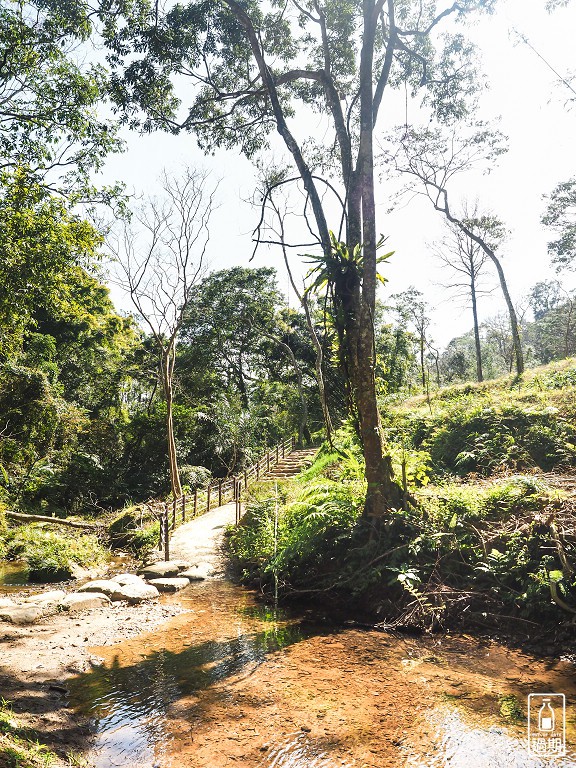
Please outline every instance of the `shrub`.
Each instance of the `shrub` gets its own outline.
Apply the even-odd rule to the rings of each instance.
[[[105,560],[105,552],[95,536],[83,534],[79,535],[68,535],[29,525],[9,530],[4,543],[7,559],[24,561],[28,565],[30,581],[56,581],[71,578],[74,564],[86,567],[101,563]]]

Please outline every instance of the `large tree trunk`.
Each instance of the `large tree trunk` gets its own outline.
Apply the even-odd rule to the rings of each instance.
[[[182,487],[180,481],[177,459],[176,443],[175,443],[173,419],[173,373],[175,358],[175,351],[174,346],[171,346],[163,352],[161,363],[161,367],[162,379],[167,409],[166,421],[169,464],[170,468],[171,491],[174,499],[182,497]]]
[[[367,493],[365,504],[365,516],[380,517],[392,508],[401,508],[402,496],[399,486],[394,482],[391,458],[384,446],[376,393],[375,370],[374,319],[377,279],[376,218],[374,190],[373,126],[373,88],[372,83],[374,39],[377,22],[376,9],[373,0],[363,0],[364,28],[360,66],[360,139],[356,171],[349,197],[351,205],[349,210],[348,247],[350,254],[359,243],[362,247],[363,260],[361,288],[354,288],[349,324],[348,345],[351,352],[350,370],[354,403],[356,407],[366,466]]]
[[[473,276],[470,284],[471,291],[471,295],[473,318],[474,336],[475,342],[476,362],[477,382],[483,382],[483,376],[481,352],[481,348],[478,317],[477,310],[476,283]]]

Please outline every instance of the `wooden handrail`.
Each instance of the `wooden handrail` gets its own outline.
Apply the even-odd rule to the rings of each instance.
[[[170,502],[153,501],[146,504],[149,510],[160,518],[160,532],[159,549],[164,551],[165,557],[169,558],[169,530],[177,527],[178,508],[181,523],[185,523],[188,515],[192,518],[206,514],[213,506],[212,502],[217,491],[218,497],[218,506],[231,501],[236,502],[236,521],[239,522],[241,504],[242,480],[246,489],[252,479],[259,480],[262,475],[267,473],[295,449],[295,440],[293,436],[281,441],[268,450],[249,467],[243,469],[239,477],[233,476],[214,480],[203,489],[195,489],[193,493],[184,495]],[[173,511],[171,522],[169,510]]]

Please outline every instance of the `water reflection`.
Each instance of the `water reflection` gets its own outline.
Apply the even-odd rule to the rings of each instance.
[[[88,760],[99,768],[118,766],[122,768],[231,768],[361,768],[544,768],[544,763],[526,753],[524,726],[508,722],[500,713],[501,696],[515,696],[521,706],[531,690],[564,690],[571,701],[576,698],[568,663],[548,664],[485,639],[440,637],[411,639],[351,629],[319,628],[256,601],[250,593],[229,584],[215,582],[188,588],[173,599],[191,610],[153,632],[102,651],[107,663],[72,682],[72,704],[93,718],[97,745]],[[547,768],[576,768],[573,755],[561,761],[546,763]],[[568,737],[574,741],[570,720]]]
[[[28,569],[26,564],[22,562],[6,562],[4,563],[0,563],[0,587],[9,587],[26,585],[28,582]]]
[[[166,725],[172,706],[184,698],[212,689],[212,696],[226,696],[225,690],[218,689],[217,684],[259,664],[271,653],[300,641],[312,632],[295,623],[283,623],[281,614],[260,606],[253,615],[267,622],[260,632],[239,632],[235,637],[223,640],[210,640],[189,646],[183,636],[181,649],[174,651],[165,648],[145,654],[138,663],[123,664],[120,655],[116,655],[111,664],[101,666],[71,682],[71,704],[93,718],[96,732],[96,768],[104,768],[108,765],[146,767],[159,763],[164,768],[169,765],[162,756],[171,739]],[[188,717],[194,719],[193,712]]]
[[[511,734],[503,727],[476,724],[464,718],[461,712],[455,709],[437,711],[430,714],[430,719],[437,727],[436,755],[412,757],[407,760],[406,768],[576,768],[574,754],[561,758],[543,760],[529,753],[526,738],[518,734]]]

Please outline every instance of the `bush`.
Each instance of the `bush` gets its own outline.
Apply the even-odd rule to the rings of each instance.
[[[87,567],[99,564],[105,560],[105,552],[95,536],[83,534],[79,535],[66,535],[30,525],[8,530],[4,540],[5,555],[7,559],[25,561],[29,570],[29,580],[34,581],[57,581],[71,578],[74,564]]]

